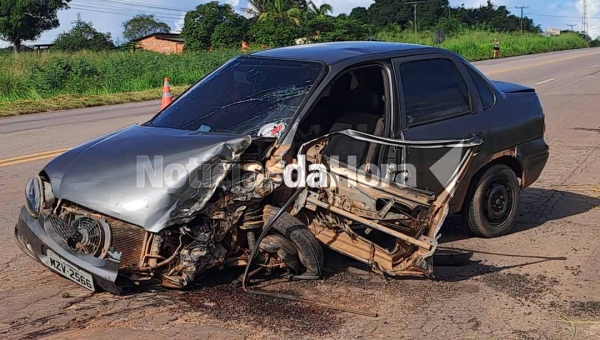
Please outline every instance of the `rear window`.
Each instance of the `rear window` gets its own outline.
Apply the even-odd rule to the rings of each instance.
[[[470,104],[468,88],[463,78],[452,61],[445,59],[432,59],[410,62],[400,64],[399,70],[402,81],[407,118],[409,126],[425,122],[438,120],[465,113],[470,112]]]
[[[472,66],[465,64],[465,66],[469,73],[476,87],[480,97],[484,111],[490,108],[494,105],[495,101],[495,95],[486,81],[479,73],[474,70]]]

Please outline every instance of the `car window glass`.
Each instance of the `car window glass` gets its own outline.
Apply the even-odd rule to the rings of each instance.
[[[467,85],[452,61],[444,59],[431,59],[404,63],[400,64],[400,73],[402,81],[408,124],[413,125],[428,121],[437,120],[463,113],[470,112],[470,103]]]
[[[264,136],[271,132],[275,135],[280,135],[291,122],[293,116],[319,76],[323,67],[321,64],[301,61],[267,59],[252,57],[240,57],[229,62],[197,83],[188,91],[175,101],[150,122],[153,126],[207,132],[242,134],[254,136]]]
[[[495,101],[495,96],[489,85],[480,74],[473,69],[470,65],[465,65],[465,66],[469,73],[476,87],[482,102],[483,109],[486,110],[490,108],[494,105]]]

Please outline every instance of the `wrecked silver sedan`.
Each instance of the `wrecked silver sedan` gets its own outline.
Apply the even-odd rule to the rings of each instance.
[[[285,273],[292,279],[318,279],[324,264],[323,247],[327,247],[367,264],[372,270],[394,276],[411,275],[433,277],[432,259],[441,227],[447,215],[464,209],[473,229],[486,236],[496,236],[509,230],[518,204],[519,189],[535,182],[547,159],[548,149],[543,140],[543,115],[536,93],[515,85],[504,92],[455,55],[435,48],[387,43],[334,43],[270,50],[235,58],[205,77],[147,123],[131,126],[85,143],[52,160],[26,187],[26,204],[22,207],[14,235],[23,252],[83,287],[119,293],[123,287],[157,282],[168,288],[185,288],[211,268],[255,266]],[[503,138],[492,135],[487,113],[510,106],[511,92],[532,109],[518,115],[518,129],[529,134],[517,139],[509,124],[502,125]],[[429,93],[420,93],[408,83],[412,71],[404,66],[431,61],[421,74]],[[429,128],[431,138],[421,138],[420,131]],[[461,128],[449,118],[462,120]],[[474,211],[473,199],[481,209]]]

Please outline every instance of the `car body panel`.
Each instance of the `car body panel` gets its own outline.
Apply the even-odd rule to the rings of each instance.
[[[524,172],[531,172],[527,180],[520,181],[523,188],[531,185],[539,176],[549,156],[548,147],[543,139],[544,129],[544,117],[542,108],[535,91],[522,85],[489,80],[483,77],[496,97],[494,105],[486,110],[482,107],[478,91],[465,67],[470,67],[464,59],[449,52],[439,52],[425,55],[399,58],[394,61],[396,67],[401,63],[413,61],[440,58],[452,60],[469,88],[472,112],[414,126],[408,128],[403,99],[401,74],[396,74],[399,85],[398,98],[402,123],[401,135],[408,140],[421,140],[461,138],[467,138],[472,135],[480,136],[483,142],[473,160],[471,166],[453,199],[450,212],[460,212],[472,178],[492,161],[497,159],[496,155],[504,153],[518,162]],[[436,154],[428,159],[417,159],[415,166],[419,180],[418,187],[434,189],[439,189],[441,183],[436,182],[428,171],[437,160]],[[522,144],[527,152],[519,154],[514,151]],[[535,168],[524,170],[530,164],[534,164]],[[407,160],[408,163],[416,161],[409,156]],[[537,143],[527,144],[536,139]]]
[[[191,131],[133,125],[117,132],[95,140],[69,151],[50,162],[44,169],[52,184],[55,196],[129,223],[140,226],[151,232],[158,232],[167,226],[191,220],[196,212],[202,209],[228,170],[224,168],[219,170],[222,166],[230,167],[250,144],[251,138],[247,136],[220,134],[210,134]],[[190,175],[198,173],[198,168],[208,172],[211,177],[204,179],[189,178]],[[199,188],[191,188],[189,181],[198,181]]]
[[[47,216],[42,214],[36,219],[29,214],[24,206],[22,206],[20,212],[17,223],[15,227],[15,239],[20,248],[33,259],[50,268],[45,261],[48,249],[59,255],[62,259],[92,275],[95,285],[115,294],[120,294],[121,288],[116,284],[118,276],[119,254],[110,254],[106,259],[101,259],[74,251],[67,247],[58,236],[49,232],[50,228],[44,228]]]

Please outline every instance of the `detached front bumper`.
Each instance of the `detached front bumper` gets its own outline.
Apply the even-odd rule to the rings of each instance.
[[[118,256],[113,257],[109,254],[106,259],[100,259],[86,254],[73,252],[50,228],[45,228],[46,216],[42,214],[37,219],[32,217],[23,205],[20,211],[19,217],[15,229],[15,239],[20,248],[28,255],[48,268],[46,259],[48,250],[50,250],[72,265],[92,275],[94,282],[94,286],[98,287],[115,294],[119,294],[121,289],[116,283],[118,276],[119,259]]]

